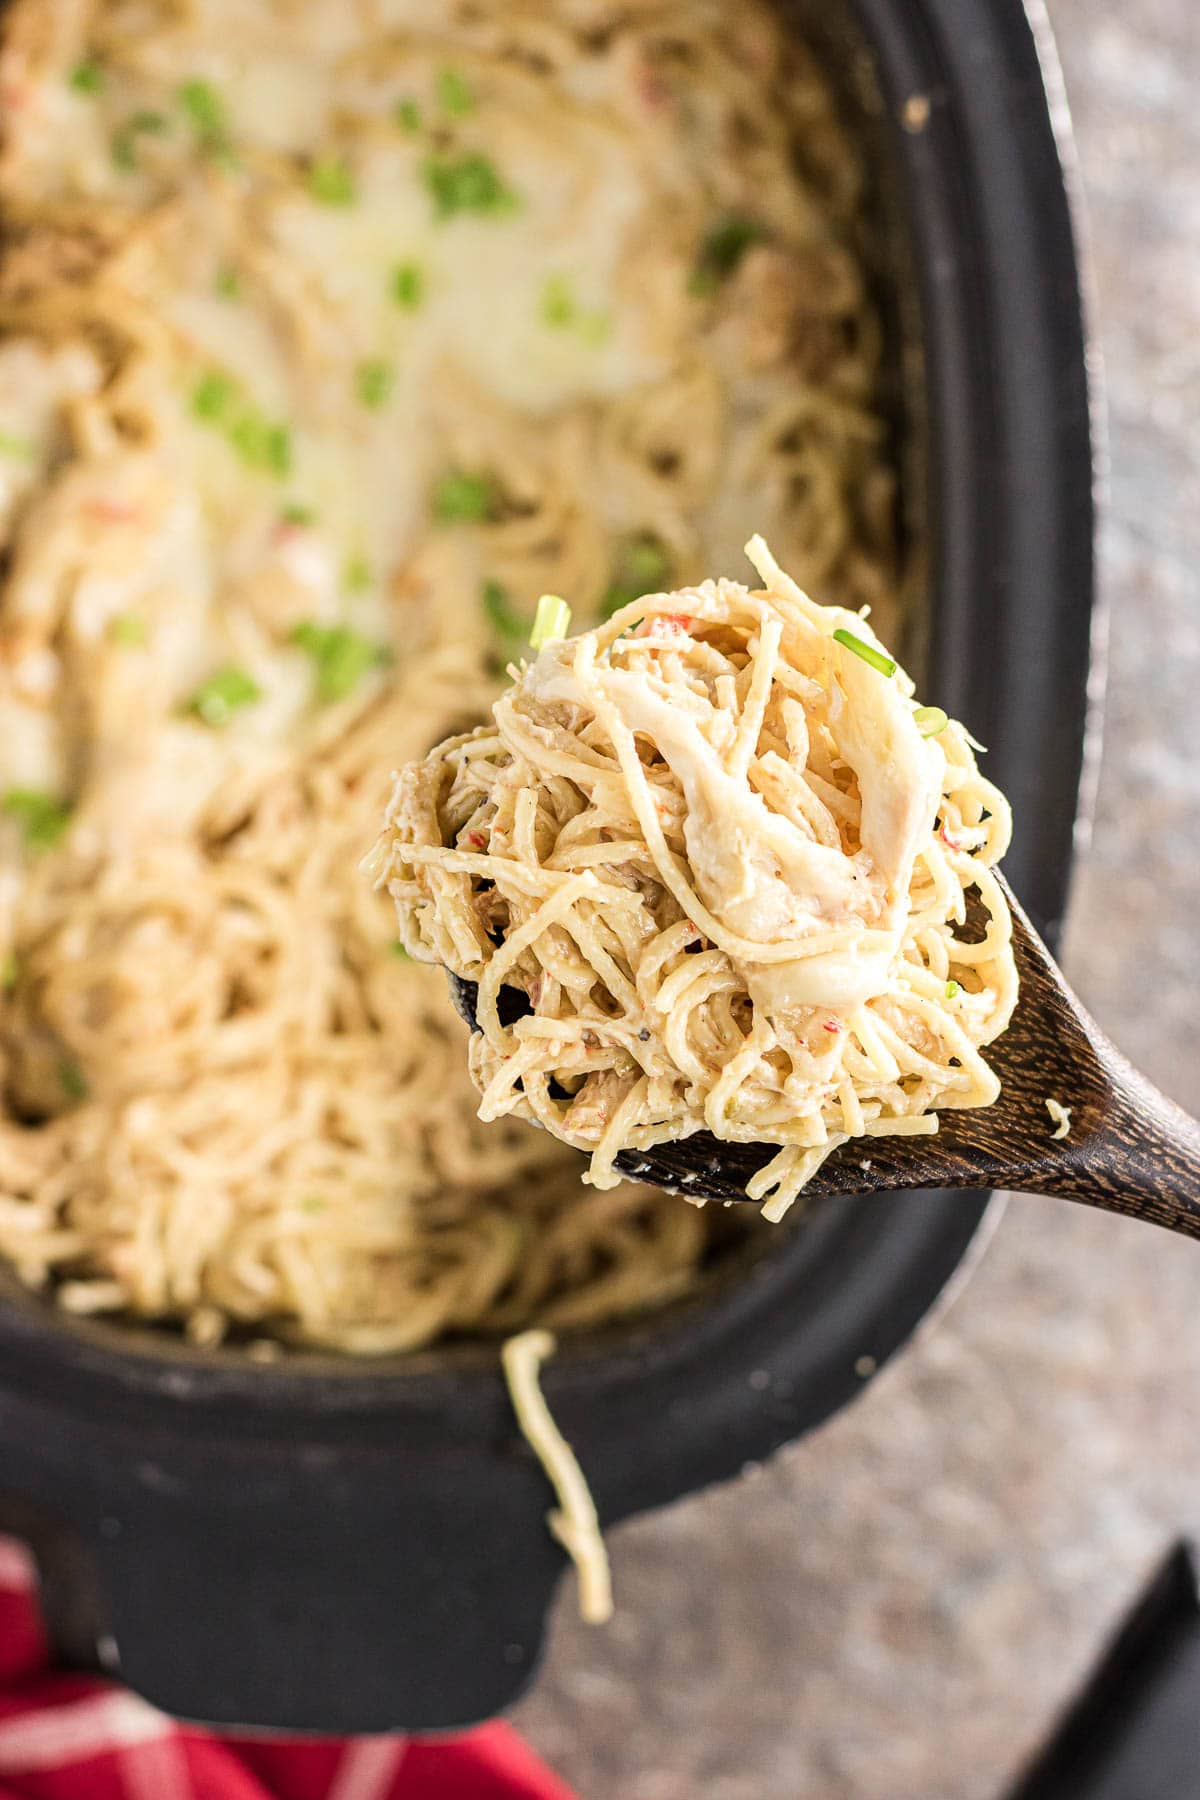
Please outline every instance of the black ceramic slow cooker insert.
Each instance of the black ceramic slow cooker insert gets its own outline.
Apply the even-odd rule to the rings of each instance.
[[[0,1523],[34,1543],[53,1630],[68,1653],[100,1658],[167,1711],[210,1721],[343,1733],[457,1726],[508,1705],[531,1679],[564,1557],[545,1531],[546,1483],[511,1418],[493,1349],[467,1346],[366,1365],[313,1354],[262,1367],[233,1350],[202,1352],[160,1335],[64,1317],[11,1284],[0,1295]],[[988,771],[1012,796],[1018,827],[1007,870],[1037,923],[1052,936],[1065,899],[1085,719],[1093,566],[1092,456],[1078,270],[1060,158],[1061,107],[1047,102],[1044,23],[1011,0],[797,0],[786,11],[827,62],[875,156],[893,244],[896,427],[921,467],[933,593],[922,692],[967,720],[990,749]],[[861,1389],[864,1356],[879,1365],[904,1342],[963,1260],[987,1205],[980,1195],[920,1193],[819,1206],[749,1266],[731,1265],[705,1292],[649,1319],[568,1340],[544,1377],[549,1402],[581,1457],[606,1525],[722,1478],[810,1429]]]

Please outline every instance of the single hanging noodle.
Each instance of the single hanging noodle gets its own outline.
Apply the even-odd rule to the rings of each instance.
[[[579,1578],[579,1611],[585,1623],[602,1624],[612,1617],[613,1605],[610,1567],[592,1496],[576,1457],[553,1418],[539,1383],[541,1365],[556,1349],[555,1337],[543,1330],[529,1330],[507,1341],[502,1348],[502,1362],[513,1408],[520,1429],[543,1466],[559,1500],[559,1509],[547,1515],[551,1532],[576,1564]]]
[[[746,549],[765,586],[756,592],[728,579],[637,599],[596,629],[542,648],[493,707],[493,725],[450,740],[399,775],[374,865],[394,898],[407,950],[478,983],[478,1026],[469,1053],[483,1120],[527,1118],[591,1157],[586,1181],[603,1190],[616,1184],[615,1156],[707,1129],[719,1139],[779,1146],[747,1190],[778,1220],[835,1148],[854,1138],[936,1132],[938,1109],[988,1106],[1000,1088],[981,1050],[1006,1027],[1018,994],[1008,906],[991,870],[1010,840],[1009,806],[979,771],[967,733],[939,709],[916,707],[910,682],[860,615],[812,603],[755,537]],[[531,1011],[508,1026],[501,1023],[500,987],[522,991]],[[973,891],[987,929],[964,936]],[[549,872],[581,861],[581,872],[546,886]]]

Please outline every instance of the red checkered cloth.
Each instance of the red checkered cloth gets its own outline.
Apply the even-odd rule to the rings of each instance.
[[[179,1724],[111,1680],[53,1671],[37,1606],[35,1568],[22,1545],[0,1537],[0,1800],[577,1800],[572,1791],[538,1759],[509,1725],[495,1721],[452,1739],[408,1738],[398,1735],[328,1740],[220,1736],[203,1728]]]

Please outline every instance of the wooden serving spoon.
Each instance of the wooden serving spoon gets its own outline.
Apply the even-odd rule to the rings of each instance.
[[[1004,882],[1011,910],[1020,995],[1010,1027],[986,1052],[1001,1082],[1001,1094],[991,1107],[962,1111],[942,1108],[936,1135],[855,1138],[830,1155],[804,1190],[804,1198],[922,1188],[1008,1188],[1071,1199],[1200,1238],[1200,1126],[1138,1073],[1113,1046],[1084,1009]],[[725,1143],[704,1132],[642,1152],[621,1151],[615,1164],[626,1176],[696,1199],[746,1203],[746,1183],[776,1152],[774,1145]],[[450,975],[455,1004],[474,1029],[475,985]],[[1070,1132],[1056,1140],[1047,1097],[1070,1109]]]

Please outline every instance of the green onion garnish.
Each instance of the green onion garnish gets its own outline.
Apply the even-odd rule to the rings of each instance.
[[[69,86],[79,94],[93,97],[103,92],[105,84],[105,73],[101,64],[97,61],[89,59],[81,62],[75,66],[69,78]]]
[[[231,377],[219,370],[211,370],[202,375],[191,392],[191,410],[197,418],[208,421],[217,421],[226,416],[237,395],[237,385]]]
[[[474,523],[483,522],[496,514],[499,498],[495,482],[489,474],[454,471],[442,477],[435,486],[432,501],[434,516],[441,523],[469,522]]]
[[[691,293],[698,298],[708,296],[736,270],[747,250],[766,236],[765,228],[755,220],[742,215],[730,215],[712,228],[701,243],[688,285]]]
[[[314,658],[317,699],[324,703],[332,703],[347,697],[370,669],[381,666],[390,660],[390,652],[387,647],[371,640],[345,626],[324,626],[310,620],[297,626],[291,634],[291,641]]]
[[[20,964],[15,952],[9,952],[0,963],[0,991],[11,991],[18,983],[20,976]]]
[[[915,709],[913,719],[922,737],[928,738],[936,735],[945,729],[949,722],[948,714],[941,708],[934,706],[926,706]]]
[[[315,159],[309,170],[308,185],[312,197],[322,204],[333,207],[347,207],[353,205],[358,195],[353,175],[344,158],[333,155],[324,155]]]
[[[388,363],[378,359],[371,359],[361,363],[356,372],[356,390],[359,401],[370,410],[378,410],[385,406],[391,394],[394,381],[394,371]]]
[[[324,1212],[327,1206],[327,1201],[319,1195],[308,1195],[301,1202],[301,1208],[307,1215],[316,1216]]]
[[[962,991],[961,986],[956,980],[948,980],[945,985],[945,998],[948,1000],[954,999]]]
[[[437,99],[442,110],[451,115],[460,116],[468,114],[475,105],[474,93],[462,74],[452,68],[444,68],[437,76]]]
[[[540,309],[542,321],[551,328],[560,329],[568,327],[574,323],[577,315],[577,307],[568,278],[562,275],[550,275],[543,286]]]
[[[0,812],[20,824],[24,845],[31,851],[39,852],[52,849],[62,840],[70,823],[70,809],[52,795],[41,790],[14,788],[7,791],[0,802]]]
[[[228,266],[220,270],[215,278],[214,289],[219,297],[231,301],[239,300],[242,290],[240,274],[236,268]]]
[[[224,140],[227,128],[226,112],[223,100],[211,83],[197,77],[184,82],[178,89],[179,103],[198,133],[210,140]]]
[[[184,710],[195,715],[205,724],[215,729],[226,726],[236,712],[262,699],[262,690],[248,673],[236,667],[227,667],[217,671],[198,687],[185,705]]]
[[[489,578],[483,585],[481,592],[481,604],[486,617],[498,635],[519,645],[528,641],[530,627],[528,618],[518,614],[512,607],[507,589],[498,581]]]
[[[504,182],[490,159],[480,153],[469,153],[457,158],[441,156],[430,158],[424,166],[424,177],[434,203],[435,216],[443,222],[464,211],[498,216],[511,213],[519,203],[516,195]]]
[[[285,479],[292,471],[292,446],[290,433],[285,426],[274,424],[251,410],[241,414],[232,424],[229,431],[230,442],[241,458],[249,466]]]
[[[832,634],[835,641],[856,655],[887,678],[894,675],[898,666],[895,660],[843,628],[838,628]]]
[[[406,262],[394,266],[390,278],[390,295],[397,305],[409,310],[415,310],[422,302],[424,291],[424,276],[420,265],[414,262]]]
[[[224,431],[231,445],[246,464],[281,478],[291,473],[293,460],[291,433],[286,426],[271,421],[243,402],[239,385],[233,377],[220,370],[210,370],[200,377],[192,391],[191,408],[195,417]]]
[[[418,104],[413,98],[405,98],[396,102],[393,111],[393,118],[400,128],[410,133],[417,133],[421,127],[421,112]]]
[[[581,316],[578,328],[581,341],[590,348],[598,348],[606,342],[611,334],[612,320],[608,313],[601,311],[594,311]]]
[[[58,1064],[56,1073],[63,1093],[70,1100],[77,1103],[85,1101],[89,1094],[89,1087],[82,1068],[74,1058],[63,1058]]]
[[[551,642],[565,638],[569,630],[571,621],[571,609],[565,600],[559,596],[547,594],[539,598],[532,630],[529,641],[532,648],[538,651]]]
[[[315,511],[311,506],[296,502],[290,502],[283,506],[280,513],[281,522],[287,525],[296,526],[307,526],[313,524],[315,517]]]
[[[410,961],[411,958],[404,944],[398,940],[394,940],[391,946],[391,952],[394,958],[400,961]]]
[[[342,577],[342,584],[345,591],[350,594],[364,593],[370,589],[373,580],[371,566],[364,555],[354,555],[346,562]]]
[[[36,453],[36,447],[32,441],[19,435],[0,430],[0,455],[13,460],[30,462],[34,460]]]
[[[266,439],[266,466],[270,472],[282,478],[291,473],[293,458],[291,434],[283,425],[273,425],[268,428]]]
[[[607,618],[624,606],[650,593],[666,591],[671,577],[671,564],[667,551],[656,537],[645,533],[628,541],[620,551],[613,573],[613,578],[600,604],[601,615]]]
[[[136,613],[123,613],[114,616],[109,623],[108,636],[112,642],[124,647],[137,647],[145,644],[147,637],[147,628],[144,619]]]
[[[137,168],[137,138],[144,135],[162,135],[169,130],[169,122],[164,114],[150,110],[139,110],[132,114],[114,135],[111,141],[111,153],[114,164],[123,171],[131,171]]]

